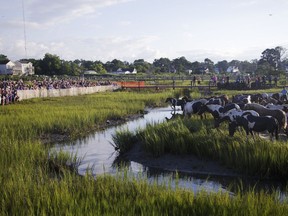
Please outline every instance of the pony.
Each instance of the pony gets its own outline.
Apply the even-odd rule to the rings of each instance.
[[[272,96],[274,94],[272,93],[262,93],[262,98],[265,99],[266,99]]]
[[[229,136],[233,136],[235,132],[237,127],[239,126],[243,127],[246,133],[247,142],[249,133],[252,135],[254,140],[255,140],[255,138],[253,132],[261,132],[268,131],[270,135],[270,139],[272,140],[274,135],[277,141],[278,139],[279,125],[277,119],[271,116],[254,116],[250,114],[240,116],[236,117],[235,121],[231,122],[229,125]]]
[[[263,95],[259,93],[255,93],[257,94],[251,94],[251,103],[260,103],[263,99]]]
[[[273,93],[271,97],[277,100],[278,101],[284,102],[288,101],[287,95],[286,94],[278,93],[274,93],[274,95]]]
[[[251,95],[244,94],[244,95],[242,94],[240,95],[236,95],[232,97],[232,103],[238,103],[236,104],[241,103],[245,103],[243,104],[251,103]]]
[[[255,116],[259,116],[259,115],[256,111],[252,110],[243,110],[237,109],[233,109],[223,114],[224,115],[220,118],[215,120],[214,125],[215,128],[219,127],[222,122],[227,121],[230,123],[236,120],[237,117],[241,117],[241,116],[249,114]]]
[[[183,109],[183,113],[184,117],[188,117],[187,116],[191,117],[192,114],[197,114],[200,109],[200,108],[202,105],[207,103],[207,99],[197,99],[199,100],[189,101],[191,102],[186,102]],[[203,117],[204,116],[200,115],[201,119],[203,119]]]
[[[164,118],[168,121],[179,119],[182,119],[183,117],[183,115],[179,113],[174,113],[176,112],[172,113],[171,111],[171,117],[170,118],[166,117]]]
[[[288,113],[288,105],[281,104],[283,105],[279,104],[267,104],[265,107],[269,109],[276,110],[274,109],[279,109],[285,111],[283,112]]]
[[[209,104],[220,105],[222,106],[222,102],[221,99],[217,98],[209,98],[207,103],[205,104]]]
[[[267,108],[266,107],[259,104],[253,103],[249,104],[245,104],[243,110],[255,110],[261,116],[271,116],[277,119],[279,126],[279,130],[282,128],[287,135],[286,126],[287,128],[287,120],[286,115],[284,111],[279,109],[272,110]]]
[[[272,104],[270,103],[275,104],[282,104],[284,103],[279,100],[277,100],[271,97],[269,97],[267,98],[262,100],[259,104],[266,106],[268,104]]]
[[[208,98],[208,100],[207,104],[216,104],[224,106],[229,103],[229,97],[226,95],[222,95],[220,96]]]
[[[199,112],[198,110],[198,115],[201,115],[206,112],[211,113],[215,120],[216,119],[223,117],[224,113],[228,112],[230,110],[235,109],[240,110],[240,106],[234,103],[228,104],[225,106],[224,107],[220,105],[214,104],[209,104],[209,102],[201,106]]]
[[[180,99],[169,97],[165,100],[165,103],[169,102],[171,107],[174,111],[176,110],[176,106],[180,106],[182,111],[183,111],[184,105],[186,103],[186,99]]]

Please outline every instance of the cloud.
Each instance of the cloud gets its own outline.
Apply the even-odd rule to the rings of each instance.
[[[82,1],[76,0],[51,0],[49,1],[33,1],[29,2],[25,5],[25,9],[27,20],[26,18],[27,23],[36,23],[39,25],[48,25],[48,26],[57,24],[65,22],[69,22],[77,18],[93,14],[97,14],[97,9],[112,6],[118,4],[123,4],[132,0],[80,0]]]
[[[124,61],[132,62],[137,59],[142,58],[148,61],[153,61],[156,56],[159,55],[159,51],[153,48],[151,44],[159,39],[155,36],[147,35],[149,36],[135,37],[126,37],[114,36],[108,37],[94,38],[78,39],[75,44],[75,40],[68,42],[68,46],[72,49],[76,49],[70,46],[77,44],[77,50],[80,49],[80,53],[74,53],[74,58],[78,58],[80,57],[84,59],[99,60],[104,61],[102,62],[110,61],[116,58],[117,59]]]
[[[185,56],[187,60],[194,62],[195,61],[203,62],[205,58],[209,58],[211,60],[215,63],[219,61],[225,60],[229,61],[234,60],[245,61],[245,60],[249,61],[253,59],[259,59],[260,55],[263,50],[263,48],[259,47],[252,47],[248,49],[243,48],[243,49],[230,48],[228,49],[221,48],[223,49],[198,49],[186,50],[178,51],[179,56]]]
[[[127,21],[120,21],[119,25],[120,23],[120,26],[127,26],[131,25],[131,21],[129,21],[125,20]]]

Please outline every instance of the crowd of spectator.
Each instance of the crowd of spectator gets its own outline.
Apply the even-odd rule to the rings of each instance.
[[[251,76],[249,74],[245,75],[240,75],[234,76],[235,80],[235,82],[231,81],[229,83],[229,76],[220,78],[220,80],[217,84],[218,89],[240,90],[259,89],[264,89],[273,87],[277,87],[278,83],[278,78],[279,77],[270,75],[266,76],[265,75],[261,76]]]
[[[48,89],[46,90],[53,89],[66,89],[74,87],[89,87],[105,85],[109,85],[113,84],[110,81],[106,80],[100,81],[96,80],[78,79],[58,79],[44,78],[46,79],[38,80],[24,81],[21,79],[16,81],[14,80],[0,80],[0,104],[2,105],[6,105],[14,102],[20,99],[17,95],[17,90],[27,90]]]

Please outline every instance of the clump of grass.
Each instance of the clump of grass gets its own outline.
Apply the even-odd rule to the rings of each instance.
[[[149,152],[158,157],[166,153],[172,152],[176,154],[182,154],[187,151],[185,143],[185,140],[189,139],[189,131],[187,127],[180,123],[181,121],[178,123],[175,122],[171,123],[166,122],[166,123],[156,125],[148,124],[143,132],[138,132],[137,136],[144,144],[144,148]]]
[[[49,172],[57,175],[58,177],[67,171],[67,170],[76,173],[78,173],[78,168],[81,164],[82,159],[77,157],[77,155],[69,155],[68,153],[61,151],[59,152],[53,151],[49,153],[48,164]]]
[[[246,175],[250,175],[257,176],[261,178],[267,177],[271,178],[275,178],[283,180],[288,178],[288,172],[286,168],[288,165],[288,146],[282,142],[272,142],[259,138],[254,141],[252,138],[247,142],[244,133],[238,133],[233,137],[229,137],[227,129],[223,127],[219,129],[215,129],[209,120],[202,120],[194,118],[183,120],[179,119],[156,125],[149,125],[143,130],[138,132],[138,136],[139,142],[142,142],[146,150],[156,157],[158,157],[166,153],[179,154],[193,154],[201,158],[207,158],[219,161],[228,167],[232,168]]]
[[[115,150],[119,152],[120,155],[127,152],[132,149],[133,145],[138,141],[134,133],[133,133],[127,129],[128,130],[116,131],[116,134],[112,135],[113,144],[112,142],[111,144]]]

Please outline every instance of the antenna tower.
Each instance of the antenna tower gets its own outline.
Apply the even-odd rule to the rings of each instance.
[[[24,4],[24,0],[22,0],[22,8],[23,22],[24,36],[24,42],[25,56],[27,60],[27,47],[26,32],[26,28],[25,13]]]

